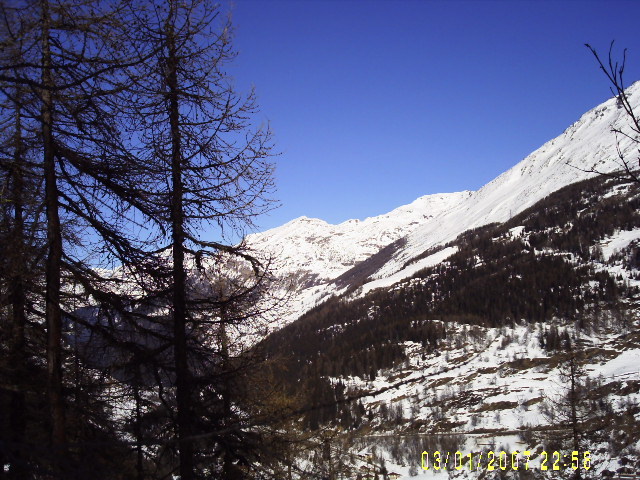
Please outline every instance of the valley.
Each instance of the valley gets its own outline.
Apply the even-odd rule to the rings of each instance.
[[[572,478],[580,468],[581,478],[612,478],[619,473],[640,471],[640,320],[637,311],[640,294],[640,191],[635,183],[593,174],[597,170],[615,171],[615,142],[605,133],[612,123],[622,120],[612,101],[589,112],[561,135],[480,190],[450,195],[451,201],[431,216],[420,213],[420,200],[411,205],[423,218],[416,227],[401,217],[393,223],[394,212],[363,221],[385,232],[385,224],[405,222],[407,235],[387,235],[389,243],[370,256],[360,253],[332,266],[344,234],[351,238],[345,245],[358,245],[358,221],[333,227],[315,220],[313,229],[305,230],[305,218],[259,236],[262,247],[269,247],[269,235],[278,238],[278,246],[290,242],[282,275],[303,271],[312,281],[291,286],[296,313],[262,343],[267,355],[282,366],[280,380],[294,392],[307,392],[302,403],[310,410],[299,427],[326,435],[329,453],[300,455],[299,471],[331,478],[446,478],[550,478]],[[515,469],[499,463],[500,452],[530,451],[531,469]],[[461,467],[461,457],[487,458],[488,452],[495,453],[494,469]],[[421,468],[422,452],[443,453],[442,468]],[[589,452],[588,470],[568,460],[572,451]],[[557,463],[546,471],[541,464],[546,455]],[[341,235],[321,233],[333,229],[350,229]],[[639,83],[632,90],[634,99],[640,95]],[[447,469],[443,451],[450,455]],[[631,151],[632,142],[620,147]]]

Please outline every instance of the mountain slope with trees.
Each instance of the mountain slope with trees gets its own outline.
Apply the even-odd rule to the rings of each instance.
[[[342,236],[335,237],[331,242],[334,247],[326,248],[325,236],[337,229],[349,239],[349,243],[365,242],[370,234],[366,231],[360,232],[356,221],[345,222],[339,226],[330,226],[318,220],[312,229],[299,228],[293,231],[289,224],[258,235],[260,247],[269,251],[281,243],[284,236],[290,248],[285,249],[286,259],[274,265],[276,274],[293,279],[289,286],[292,293],[291,314],[283,318],[283,324],[293,320],[331,296],[344,293],[348,289],[363,285],[366,292],[383,286],[389,287],[403,278],[407,278],[434,261],[428,256],[466,231],[495,223],[503,223],[565,186],[600,175],[610,175],[617,171],[625,171],[621,156],[631,162],[636,154],[637,146],[633,131],[627,131],[630,120],[626,111],[616,98],[612,98],[586,113],[560,135],[533,152],[513,167],[478,190],[471,192],[461,192],[455,200],[407,229],[404,235],[398,234],[369,257],[357,263],[350,269],[344,267],[340,255],[323,254],[324,250],[340,252],[339,246]],[[629,105],[636,110],[640,108],[640,81],[626,89]],[[389,220],[380,219],[380,228],[394,221],[395,211],[388,214]],[[296,275],[301,272],[303,278],[297,282]],[[628,136],[614,133],[625,132]]]
[[[623,423],[611,420],[617,415],[637,417],[640,379],[635,359],[640,358],[639,325],[636,310],[640,292],[638,254],[640,247],[640,191],[636,184],[601,177],[570,185],[556,192],[506,222],[472,229],[442,247],[456,251],[442,263],[422,270],[394,285],[361,294],[359,288],[328,300],[265,340],[264,348],[287,365],[282,378],[294,391],[301,381],[306,384],[309,428],[339,428],[362,440],[362,446],[378,446],[379,458],[402,466],[419,465],[420,449],[436,435],[458,435],[459,448],[480,448],[469,439],[491,436],[497,443],[519,435],[531,448],[555,441],[544,432],[556,429],[564,432],[570,423],[554,404],[567,405],[560,397],[541,395],[547,385],[559,390],[567,383],[564,368],[571,361],[581,369],[575,385],[592,389],[583,419],[576,427],[586,448],[599,449],[599,474],[623,468],[625,464],[605,438],[618,438],[626,429]],[[625,439],[625,453],[630,469],[640,461],[632,447],[640,442],[637,430]],[[380,435],[399,436],[393,451],[387,442],[378,442]],[[615,378],[616,360],[623,376]],[[555,449],[572,447],[555,442]],[[415,457],[398,452],[404,449]]]

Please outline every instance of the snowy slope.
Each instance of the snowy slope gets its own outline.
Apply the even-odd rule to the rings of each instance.
[[[608,172],[620,169],[617,145],[631,162],[637,154],[630,139],[612,134],[612,128],[625,129],[628,122],[624,110],[618,107],[615,99],[610,99],[585,114],[558,137],[548,142],[513,167],[478,190],[446,194],[428,195],[384,215],[332,225],[319,219],[301,217],[277,228],[248,236],[247,243],[252,247],[274,256],[277,274],[290,282],[288,287],[293,293],[288,320],[292,320],[327,297],[345,289],[331,282],[396,239],[406,239],[405,243],[370,277],[371,281],[361,292],[390,285],[413,274],[425,265],[410,263],[429,248],[448,243],[467,230],[495,222],[503,222],[560,188],[595,175],[594,171]],[[632,105],[640,110],[640,81],[627,90]],[[421,260],[427,264],[445,260],[446,254]]]
[[[352,377],[343,380],[350,390],[381,392],[364,398],[365,408],[376,412],[373,422],[380,430],[366,438],[365,444],[377,446],[379,456],[385,458],[388,470],[402,473],[401,480],[436,478],[501,478],[492,476],[487,477],[486,459],[483,467],[454,469],[453,451],[473,452],[476,460],[489,451],[538,451],[548,448],[550,437],[559,433],[544,433],[554,424],[548,412],[558,408],[555,403],[567,390],[560,354],[550,353],[540,347],[538,338],[542,325],[516,325],[502,329],[462,326],[458,324],[447,324],[448,339],[435,354],[425,355],[421,345],[410,342],[404,344],[409,360],[391,370],[379,372],[375,380]],[[609,406],[615,414],[622,416],[640,400],[640,393],[634,388],[640,378],[638,367],[640,352],[637,336],[613,330],[582,337],[590,352],[590,360],[583,365],[593,389],[603,393],[601,403]],[[610,448],[601,450],[592,445],[594,478],[604,478],[600,473],[607,469],[615,472],[624,462],[621,458],[636,451],[638,445],[628,441],[627,450],[609,447],[606,438],[600,446]],[[424,450],[432,452],[437,449],[452,452],[447,472],[422,469],[420,452]],[[406,428],[400,437],[393,422],[385,423],[382,410],[402,412],[402,425],[419,425],[419,431]],[[540,471],[540,457],[532,456],[532,478],[566,478],[570,476]],[[567,326],[573,338],[581,335],[571,326]],[[400,444],[395,453],[384,443]],[[417,452],[408,448],[413,443],[421,447]]]
[[[248,235],[247,242],[251,247],[272,254],[276,259],[276,267],[279,274],[284,275],[307,273],[310,281],[308,285],[322,283],[332,280],[351,268],[357,263],[378,252],[381,248],[406,235],[419,226],[457,205],[472,193],[467,191],[455,193],[427,195],[419,198],[410,204],[402,206],[386,214],[361,220],[349,220],[337,225],[332,225],[320,219],[301,217],[291,221],[282,226],[260,233]]]
[[[617,139],[611,128],[625,129],[628,122],[623,109],[617,107],[615,99],[611,99],[585,114],[558,137],[548,142],[510,169],[477,191],[471,193],[466,199],[446,210],[408,235],[406,247],[397,253],[393,259],[377,272],[375,277],[384,278],[397,273],[406,262],[433,246],[451,241],[458,235],[469,229],[495,222],[503,222],[534,204],[551,193],[565,186],[595,176],[591,171],[608,172],[620,169],[620,162],[617,152]],[[619,136],[621,150],[630,161],[638,154],[630,139]],[[640,110],[640,81],[627,89],[632,105]]]
[[[441,325],[446,334],[436,347],[429,347],[423,342],[400,340],[406,358],[388,368],[362,369],[359,377],[351,373],[329,378],[360,398],[364,424],[362,442],[354,444],[351,464],[363,477],[383,463],[403,480],[413,478],[550,478],[567,479],[574,473],[569,467],[558,473],[542,472],[540,451],[558,448],[561,435],[566,435],[561,402],[566,393],[567,352],[550,347],[547,334],[552,324],[569,337],[585,370],[583,381],[589,385],[589,418],[602,420],[608,425],[605,436],[589,440],[588,451],[594,452],[591,478],[609,478],[604,474],[640,472],[640,368],[640,329],[637,292],[623,299],[622,310],[585,310],[586,328],[578,322],[555,317],[540,324],[529,319],[504,326],[469,325],[436,317],[414,318],[410,323]],[[387,330],[365,329],[367,319],[381,308],[392,308],[391,297],[402,305],[423,301],[424,297],[401,296],[402,290],[418,290],[425,278],[441,279],[433,273],[398,284],[421,269],[446,262],[462,245],[443,246],[469,229],[509,219],[565,186],[595,176],[594,170],[605,172],[620,169],[617,147],[635,164],[639,152],[628,139],[617,140],[611,128],[624,128],[628,120],[612,99],[582,116],[575,124],[478,191],[446,196],[428,218],[413,217],[408,222],[401,208],[383,217],[331,226],[319,220],[299,219],[261,238],[265,247],[277,240],[287,256],[291,272],[302,258],[307,272],[318,272],[315,285],[301,286],[293,300],[300,314],[330,295],[344,292],[343,278],[351,278],[354,286],[366,276],[369,281],[336,303],[330,303],[325,317],[314,314],[297,325],[318,326],[324,346],[350,338],[356,329],[348,330],[349,320],[377,341],[394,343]],[[545,249],[545,255],[557,255],[574,267],[585,261],[592,271],[607,272],[618,284],[631,290],[640,286],[636,257],[631,263],[629,249],[638,249],[640,228],[630,223],[593,240],[592,251],[601,253],[586,261],[562,250]],[[474,452],[475,458],[490,451],[532,451],[536,470],[523,477],[496,475],[485,468],[457,469],[451,461],[446,472],[419,468],[422,451]],[[402,237],[404,241],[365,262],[378,270],[355,266],[363,275],[343,275],[338,283],[329,280],[346,271],[326,255],[320,237],[330,247],[326,254],[356,257],[357,248],[364,258],[366,235],[380,235],[379,228],[387,228],[383,242]],[[342,302],[378,288],[390,290],[357,302],[365,306],[356,319],[341,315]],[[517,238],[526,247],[533,245],[529,225],[508,226],[494,242]],[[597,196],[587,195],[584,200],[591,206],[603,206],[602,200],[631,191],[628,184],[620,184]],[[628,90],[633,105],[640,109],[640,82]],[[554,226],[566,232],[579,215]],[[334,364],[347,363],[350,350],[344,359],[330,357]],[[596,286],[586,282],[580,292],[588,292]],[[393,309],[379,323],[395,318]],[[357,224],[369,221],[368,231]],[[357,246],[341,242],[350,238]],[[462,271],[461,262],[451,267]],[[362,347],[362,353],[376,350]],[[397,315],[409,310],[397,309]]]

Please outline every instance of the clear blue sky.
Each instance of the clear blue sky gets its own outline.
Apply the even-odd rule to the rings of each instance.
[[[590,43],[606,56],[610,42],[615,39],[618,53],[628,47],[627,83],[640,79],[640,1],[495,1],[235,0],[232,10],[238,56],[229,70],[241,91],[255,85],[262,112],[258,118],[270,122],[280,154],[276,159],[279,209],[258,220],[260,230],[275,227],[301,215],[321,218],[332,223],[382,214],[425,194],[477,189],[512,166],[548,140],[556,136],[588,110],[610,97],[607,81],[583,43]]]

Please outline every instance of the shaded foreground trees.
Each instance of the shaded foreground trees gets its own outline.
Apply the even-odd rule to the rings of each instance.
[[[95,99],[105,94],[105,74],[113,69],[115,48],[103,41],[114,18],[113,13],[96,9],[93,16],[87,16],[88,6],[80,2],[61,4],[43,1],[3,6],[2,109],[3,119],[14,127],[3,145],[3,182],[13,194],[4,200],[6,217],[12,238],[8,243],[7,255],[13,268],[12,275],[4,278],[8,295],[21,300],[13,302],[9,310],[15,326],[32,324],[44,337],[36,336],[31,356],[22,355],[15,364],[19,370],[27,371],[28,364],[40,366],[46,358],[46,390],[36,384],[10,384],[7,389],[23,396],[23,412],[26,395],[42,390],[46,391],[48,441],[38,437],[39,445],[48,444],[46,451],[15,443],[16,450],[25,454],[9,465],[9,475],[19,477],[26,461],[26,452],[33,451],[40,458],[48,457],[46,469],[61,476],[70,463],[68,443],[82,438],[68,435],[66,418],[71,406],[85,410],[79,401],[65,402],[63,369],[67,368],[64,356],[64,316],[70,314],[76,294],[69,286],[75,282],[93,289],[103,279],[90,268],[90,246],[82,232],[89,228],[96,239],[112,239],[101,243],[107,252],[116,248],[116,232],[110,225],[123,199],[112,186],[123,180],[123,169],[117,178],[105,172],[114,171],[118,146],[113,141],[112,113]],[[11,330],[11,342],[26,345],[22,328]],[[23,422],[12,429],[13,436],[23,438],[30,427]],[[29,231],[24,228],[24,213],[28,207],[31,211]],[[37,249],[28,262],[25,254],[28,247]],[[74,418],[87,417],[79,410],[73,412]],[[31,282],[31,291],[27,292],[21,287]],[[10,414],[19,410],[17,404]]]
[[[200,239],[197,234],[207,222],[214,221],[219,225],[235,228],[268,206],[265,196],[272,190],[271,167],[266,160],[271,148],[269,130],[248,131],[247,119],[256,111],[252,95],[245,99],[234,92],[223,72],[224,65],[233,57],[229,38],[230,26],[225,20],[218,31],[210,31],[218,20],[219,11],[207,2],[182,3],[171,1],[154,11],[136,17],[143,26],[139,39],[143,49],[154,52],[151,60],[136,66],[137,89],[132,90],[132,121],[139,134],[133,147],[158,178],[153,183],[160,187],[148,196],[149,208],[170,236],[166,249],[171,251],[170,294],[173,327],[172,340],[176,393],[177,433],[180,456],[180,474],[183,479],[194,478],[194,447],[190,438],[195,434],[194,383],[198,367],[206,370],[212,367],[200,351],[194,364],[190,365],[189,351],[202,350],[206,345],[203,338],[212,325],[221,331],[221,345],[217,345],[209,352],[224,361],[226,356],[225,330],[228,317],[219,313],[224,304],[236,302],[254,290],[262,279],[258,263],[238,247],[232,248]],[[196,261],[198,268],[204,270],[207,263],[216,259],[220,251],[243,258],[254,268],[256,282],[228,296],[204,287],[190,296],[187,274],[187,256]]]
[[[1,403],[0,478],[86,478],[90,470],[92,478],[161,478],[177,473],[184,480],[203,477],[236,478],[269,462],[258,450],[274,446],[255,425],[270,401],[258,376],[250,371],[262,361],[245,338],[267,321],[278,299],[270,298],[268,259],[259,260],[241,244],[235,245],[202,239],[201,232],[217,227],[217,238],[239,238],[255,216],[269,208],[273,188],[270,131],[250,125],[256,110],[254,95],[239,96],[223,69],[234,56],[231,46],[231,26],[218,7],[206,0],[157,2],[124,0],[116,2],[29,0],[2,5],[0,84],[1,118],[0,180],[2,253],[0,293]]]

